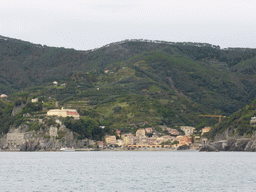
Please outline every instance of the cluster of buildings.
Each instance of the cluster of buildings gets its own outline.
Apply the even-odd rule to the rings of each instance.
[[[105,146],[116,146],[125,147],[142,148],[146,148],[169,147],[176,147],[186,145],[188,146],[192,144],[193,140],[200,139],[200,136],[191,136],[194,134],[195,128],[190,126],[181,126],[180,128],[184,133],[186,135],[181,135],[179,131],[176,129],[169,128],[165,126],[160,126],[162,130],[166,131],[171,135],[166,135],[160,136],[153,131],[153,128],[150,127],[142,129],[137,130],[135,136],[131,133],[123,134],[121,135],[121,130],[116,130],[116,135],[105,136],[105,142],[101,141],[97,141],[97,147],[102,148]],[[52,109],[47,112],[47,116],[73,117],[74,119],[78,119],[81,117],[75,109],[66,109],[60,108],[62,109]],[[206,127],[202,129],[201,136],[205,133],[210,131],[211,127]],[[118,140],[116,136],[118,136]],[[103,128],[102,126],[99,127]]]
[[[193,136],[195,128],[194,127],[186,126],[181,126],[180,129],[186,134],[184,135],[180,135],[179,131],[175,129],[168,128],[164,129],[167,130],[172,136],[168,135],[158,136],[156,133],[155,135],[152,128],[139,129],[137,130],[135,136],[131,133],[123,134],[121,135],[119,130],[116,131],[116,135],[120,138],[118,139],[117,140],[115,135],[105,137],[105,142],[106,146],[111,146],[109,145],[115,146],[137,148],[158,148],[165,147],[163,148],[177,147],[185,145],[189,146],[190,145],[191,145],[194,139],[200,139],[200,136]],[[205,127],[202,130],[201,136],[205,133],[210,131],[211,127]],[[153,135],[150,137],[146,135],[150,135],[151,134]]]
[[[120,130],[116,130],[116,135],[110,135],[106,136],[104,141],[93,141],[89,145],[93,146],[97,145],[100,148],[111,147],[115,147],[120,146],[118,147],[137,148],[170,148],[177,147],[185,145],[190,146],[196,140],[200,140],[202,136],[194,134],[196,128],[189,126],[181,126],[180,129],[184,133],[180,133],[177,129],[173,129],[165,126],[158,126],[166,133],[165,135],[153,130],[152,127],[138,129],[135,134],[129,133],[123,133],[122,135]],[[47,116],[72,117],[79,120],[80,116],[76,109],[66,109],[62,108],[60,109],[52,109],[47,112]],[[15,134],[11,134],[7,135],[7,142],[15,142],[15,144],[20,144],[20,137],[24,137],[23,135],[19,135]],[[49,127],[49,137],[58,137],[58,129],[55,127]],[[206,127],[201,130],[201,135],[210,131],[211,127]],[[32,102],[38,102],[37,98],[34,100]],[[106,126],[99,126],[104,129]]]

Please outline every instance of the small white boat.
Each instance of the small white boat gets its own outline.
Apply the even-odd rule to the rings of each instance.
[[[73,148],[65,147],[66,148],[63,147],[59,150],[61,151],[70,152],[74,152],[76,150],[72,147]]]

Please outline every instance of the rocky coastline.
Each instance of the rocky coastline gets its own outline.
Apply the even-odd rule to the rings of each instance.
[[[203,146],[199,149],[199,152],[210,152],[227,151],[233,151],[256,152],[256,138],[241,138],[237,139],[235,138],[231,138],[227,140],[222,140],[213,142]]]

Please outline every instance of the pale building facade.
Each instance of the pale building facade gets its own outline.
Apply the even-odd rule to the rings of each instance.
[[[59,84],[57,83],[59,82],[55,81],[52,83],[56,86]]]
[[[6,98],[9,97],[5,94],[2,94],[1,93],[0,98]]]
[[[119,146],[123,146],[124,145],[124,141],[120,139],[119,138],[116,142],[117,145]]]
[[[145,129],[139,129],[136,131],[136,135],[137,137],[140,136],[145,136]]]
[[[202,131],[201,135],[203,135],[205,133],[209,132],[211,128],[212,127],[206,127],[202,129]]]
[[[131,137],[131,140],[130,144],[132,145],[136,145],[137,141],[137,137],[133,137],[135,136]]]
[[[110,144],[115,145],[116,143],[116,136],[107,136],[109,137],[105,137],[105,140],[106,144]]]
[[[15,131],[11,133],[7,133],[7,136],[6,143],[12,145],[22,145],[25,141],[24,135],[26,134],[22,133],[21,133],[15,130]]]
[[[157,137],[156,143],[158,144],[162,144],[161,143],[166,141],[166,139],[162,137]]]
[[[156,143],[157,137],[150,137],[146,139],[148,140],[147,141],[148,145],[154,145],[158,143]]]
[[[38,98],[34,98],[36,99],[31,99],[32,104],[33,103],[37,103],[38,102]]]
[[[184,130],[185,135],[192,135],[194,132],[195,128],[190,126],[181,126],[180,128],[183,132]]]
[[[47,116],[52,116],[67,117],[73,117],[75,119],[79,119],[80,117],[79,112],[78,114],[77,110],[73,109],[65,109],[61,108],[63,109],[52,109],[47,112]]]
[[[144,134],[144,136],[139,136],[138,135],[136,144],[139,145],[146,145],[147,143],[147,138]]]
[[[124,138],[123,136],[124,145],[130,145],[131,143],[131,137],[129,136],[125,136]]]

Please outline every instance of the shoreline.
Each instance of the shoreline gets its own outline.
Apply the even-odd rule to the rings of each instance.
[[[119,149],[115,150],[109,149],[100,150],[94,149],[75,149],[75,151],[69,151],[53,150],[41,150],[29,151],[13,150],[0,150],[0,152],[66,152],[64,153],[73,152],[122,152],[126,151],[143,152],[147,152],[164,151],[169,151],[173,152],[182,151],[198,151],[199,153],[199,149],[194,149],[194,148],[192,149],[183,150],[171,149],[131,149],[133,150],[125,149]]]

